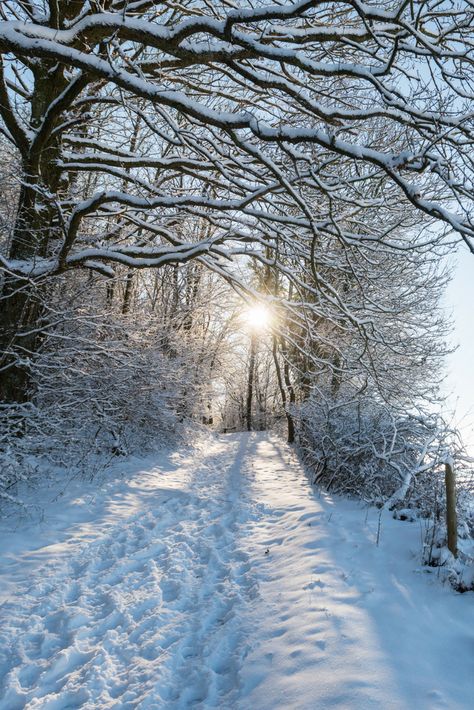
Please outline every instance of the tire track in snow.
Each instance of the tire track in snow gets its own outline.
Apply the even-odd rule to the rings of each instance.
[[[64,568],[48,579],[48,567],[44,568],[18,601],[3,606],[0,645],[0,706],[3,710],[116,707],[125,708],[185,708],[205,702],[207,706],[233,708],[238,692],[240,667],[247,652],[245,629],[241,629],[241,608],[258,593],[247,553],[239,547],[239,539],[245,536],[254,511],[242,495],[239,472],[246,444],[236,440],[234,448],[216,444],[206,460],[199,462],[190,481],[180,489],[161,489],[158,473],[155,493],[147,489],[143,512],[127,518],[81,549]]]

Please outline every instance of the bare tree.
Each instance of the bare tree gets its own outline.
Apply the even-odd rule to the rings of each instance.
[[[18,402],[28,397],[28,361],[37,351],[44,305],[49,300],[50,277],[80,268],[112,277],[117,267],[148,268],[197,260],[243,290],[248,288],[232,265],[242,253],[261,263],[269,262],[312,303],[314,290],[328,299],[340,299],[347,319],[356,318],[351,308],[318,271],[312,255],[322,236],[351,247],[367,241],[392,249],[408,249],[412,246],[394,234],[401,215],[392,206],[403,203],[412,222],[414,209],[423,218],[436,219],[463,238],[472,250],[472,98],[472,6],[447,0],[395,1],[382,5],[301,0],[275,6],[200,2],[187,8],[179,3],[158,4],[149,1],[7,0],[0,7],[0,110],[3,136],[14,145],[21,162],[18,210],[9,246],[3,257],[3,319],[0,399]],[[296,279],[287,263],[299,255],[308,265],[312,279]],[[189,239],[180,226],[191,217],[210,227]],[[420,231],[426,247],[437,244],[442,236]],[[141,126],[131,149],[131,137],[139,116]]]

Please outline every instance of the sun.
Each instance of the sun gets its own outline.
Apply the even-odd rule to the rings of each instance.
[[[254,304],[256,305],[249,306],[245,309],[242,316],[244,321],[248,327],[255,331],[259,331],[267,329],[271,326],[272,320],[272,314],[269,308],[264,304]]]

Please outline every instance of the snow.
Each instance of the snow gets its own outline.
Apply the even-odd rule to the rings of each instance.
[[[457,594],[420,566],[420,524],[395,521],[387,510],[379,511],[313,489],[293,451],[275,436],[254,433],[209,437],[204,444],[117,464],[116,474],[101,482],[72,482],[62,495],[48,485],[33,497],[43,514],[40,521],[5,521],[2,525],[0,624],[0,706],[1,710],[88,708],[213,708],[252,710],[336,708],[353,710],[416,708],[421,710],[471,708],[474,688],[474,609],[472,594]]]

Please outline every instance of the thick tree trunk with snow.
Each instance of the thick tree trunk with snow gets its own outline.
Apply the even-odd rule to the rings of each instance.
[[[0,295],[2,302],[2,315],[0,331],[0,401],[7,403],[21,403],[27,401],[30,395],[30,383],[29,364],[34,357],[41,339],[41,321],[44,314],[44,287],[25,277],[7,274],[4,279]],[[32,197],[30,189],[23,188],[21,192],[17,220],[8,258],[13,262],[20,259],[29,260],[33,263],[44,255],[47,250],[48,235],[50,227],[46,222],[43,226],[40,220],[31,218],[33,208],[28,204]]]
[[[30,377],[28,363],[37,350],[40,339],[39,325],[43,308],[38,291],[27,282],[14,278],[6,279],[2,293],[3,302],[2,323],[0,330],[0,350],[1,354],[0,387],[0,402],[9,403],[22,403],[28,400],[30,393]]]
[[[12,123],[11,130],[22,158],[21,188],[19,193],[17,214],[7,258],[11,264],[21,263],[28,266],[23,270],[24,275],[6,274],[0,293],[2,304],[2,322],[0,330],[0,401],[10,403],[27,401],[31,394],[29,365],[34,358],[42,338],[42,319],[45,313],[45,298],[47,287],[29,278],[28,270],[33,271],[40,260],[48,258],[55,250],[61,235],[61,215],[57,206],[59,201],[67,192],[69,176],[63,174],[59,165],[61,146],[61,133],[55,131],[61,112],[61,101],[68,83],[64,68],[56,63],[45,61],[34,64],[33,72],[34,85],[31,100],[30,128],[35,131],[34,137],[26,136],[19,122]],[[5,82],[5,77],[1,74],[0,82]]]

